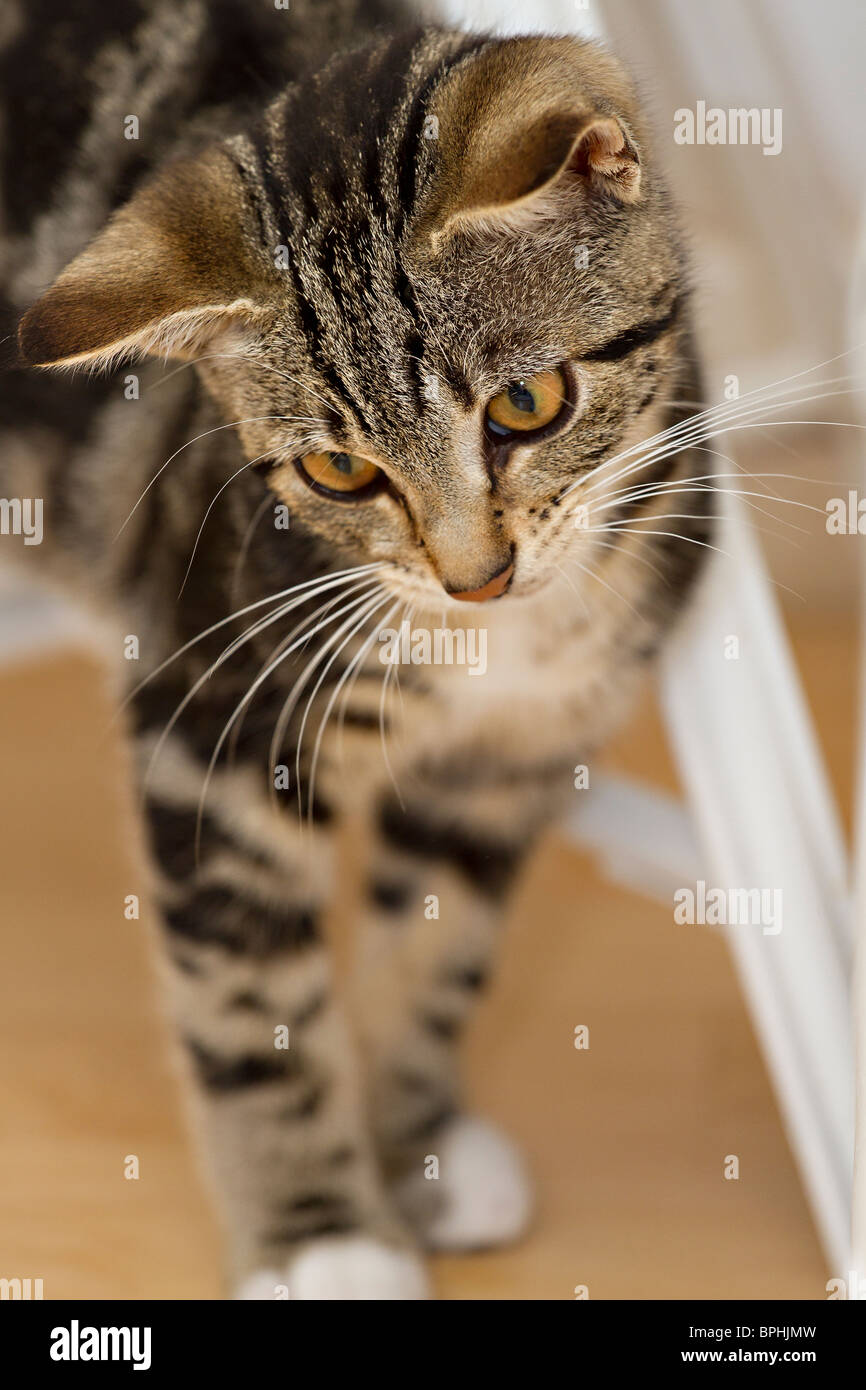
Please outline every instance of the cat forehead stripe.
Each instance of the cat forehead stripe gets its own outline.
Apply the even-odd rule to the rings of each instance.
[[[679,295],[674,301],[670,310],[663,317],[643,322],[620,332],[596,349],[581,355],[580,360],[584,362],[612,362],[619,361],[629,354],[654,342],[666,332],[680,322],[683,300]]]

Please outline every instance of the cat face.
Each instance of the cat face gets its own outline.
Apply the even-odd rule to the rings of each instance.
[[[684,291],[681,254],[663,191],[648,168],[634,99],[618,67],[599,48],[574,40],[480,41],[438,31],[404,35],[336,60],[280,96],[254,130],[183,165],[168,168],[126,206],[22,321],[21,352],[33,363],[108,361],[138,350],[194,359],[209,389],[236,428],[246,458],[302,525],[325,538],[345,563],[382,562],[382,580],[407,597],[432,604],[531,594],[555,576],[560,558],[585,542],[568,489],[634,437],[648,434],[654,405],[671,393],[679,369],[678,332]]]

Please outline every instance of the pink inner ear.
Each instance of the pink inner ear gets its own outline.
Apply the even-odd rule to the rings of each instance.
[[[568,170],[599,184],[624,201],[632,201],[637,197],[640,174],[640,164],[636,153],[631,147],[618,122],[612,118],[603,117],[593,122],[578,139],[568,162]]]
[[[599,120],[590,126],[578,139],[569,161],[569,167],[575,172],[586,174],[593,171],[606,172],[613,162],[611,157],[625,152],[625,139],[617,123],[611,120]]]

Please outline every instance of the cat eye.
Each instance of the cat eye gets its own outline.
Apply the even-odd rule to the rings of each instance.
[[[312,452],[299,457],[296,462],[298,469],[306,481],[316,490],[345,500],[349,498],[355,499],[362,495],[367,495],[386,481],[386,475],[375,464],[360,456],[343,452]]]
[[[541,430],[553,423],[568,404],[569,384],[561,368],[511,382],[504,390],[489,402],[486,414],[486,424],[489,431],[498,438]]]

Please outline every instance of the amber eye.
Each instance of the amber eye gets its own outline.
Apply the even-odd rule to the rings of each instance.
[[[303,476],[319,490],[343,496],[365,492],[386,479],[382,471],[368,460],[356,455],[343,452],[306,453],[297,460],[297,465]]]
[[[566,404],[568,387],[564,373],[559,369],[512,382],[506,389],[488,403],[486,418],[487,426],[494,435],[501,436],[538,430],[553,422]]]

